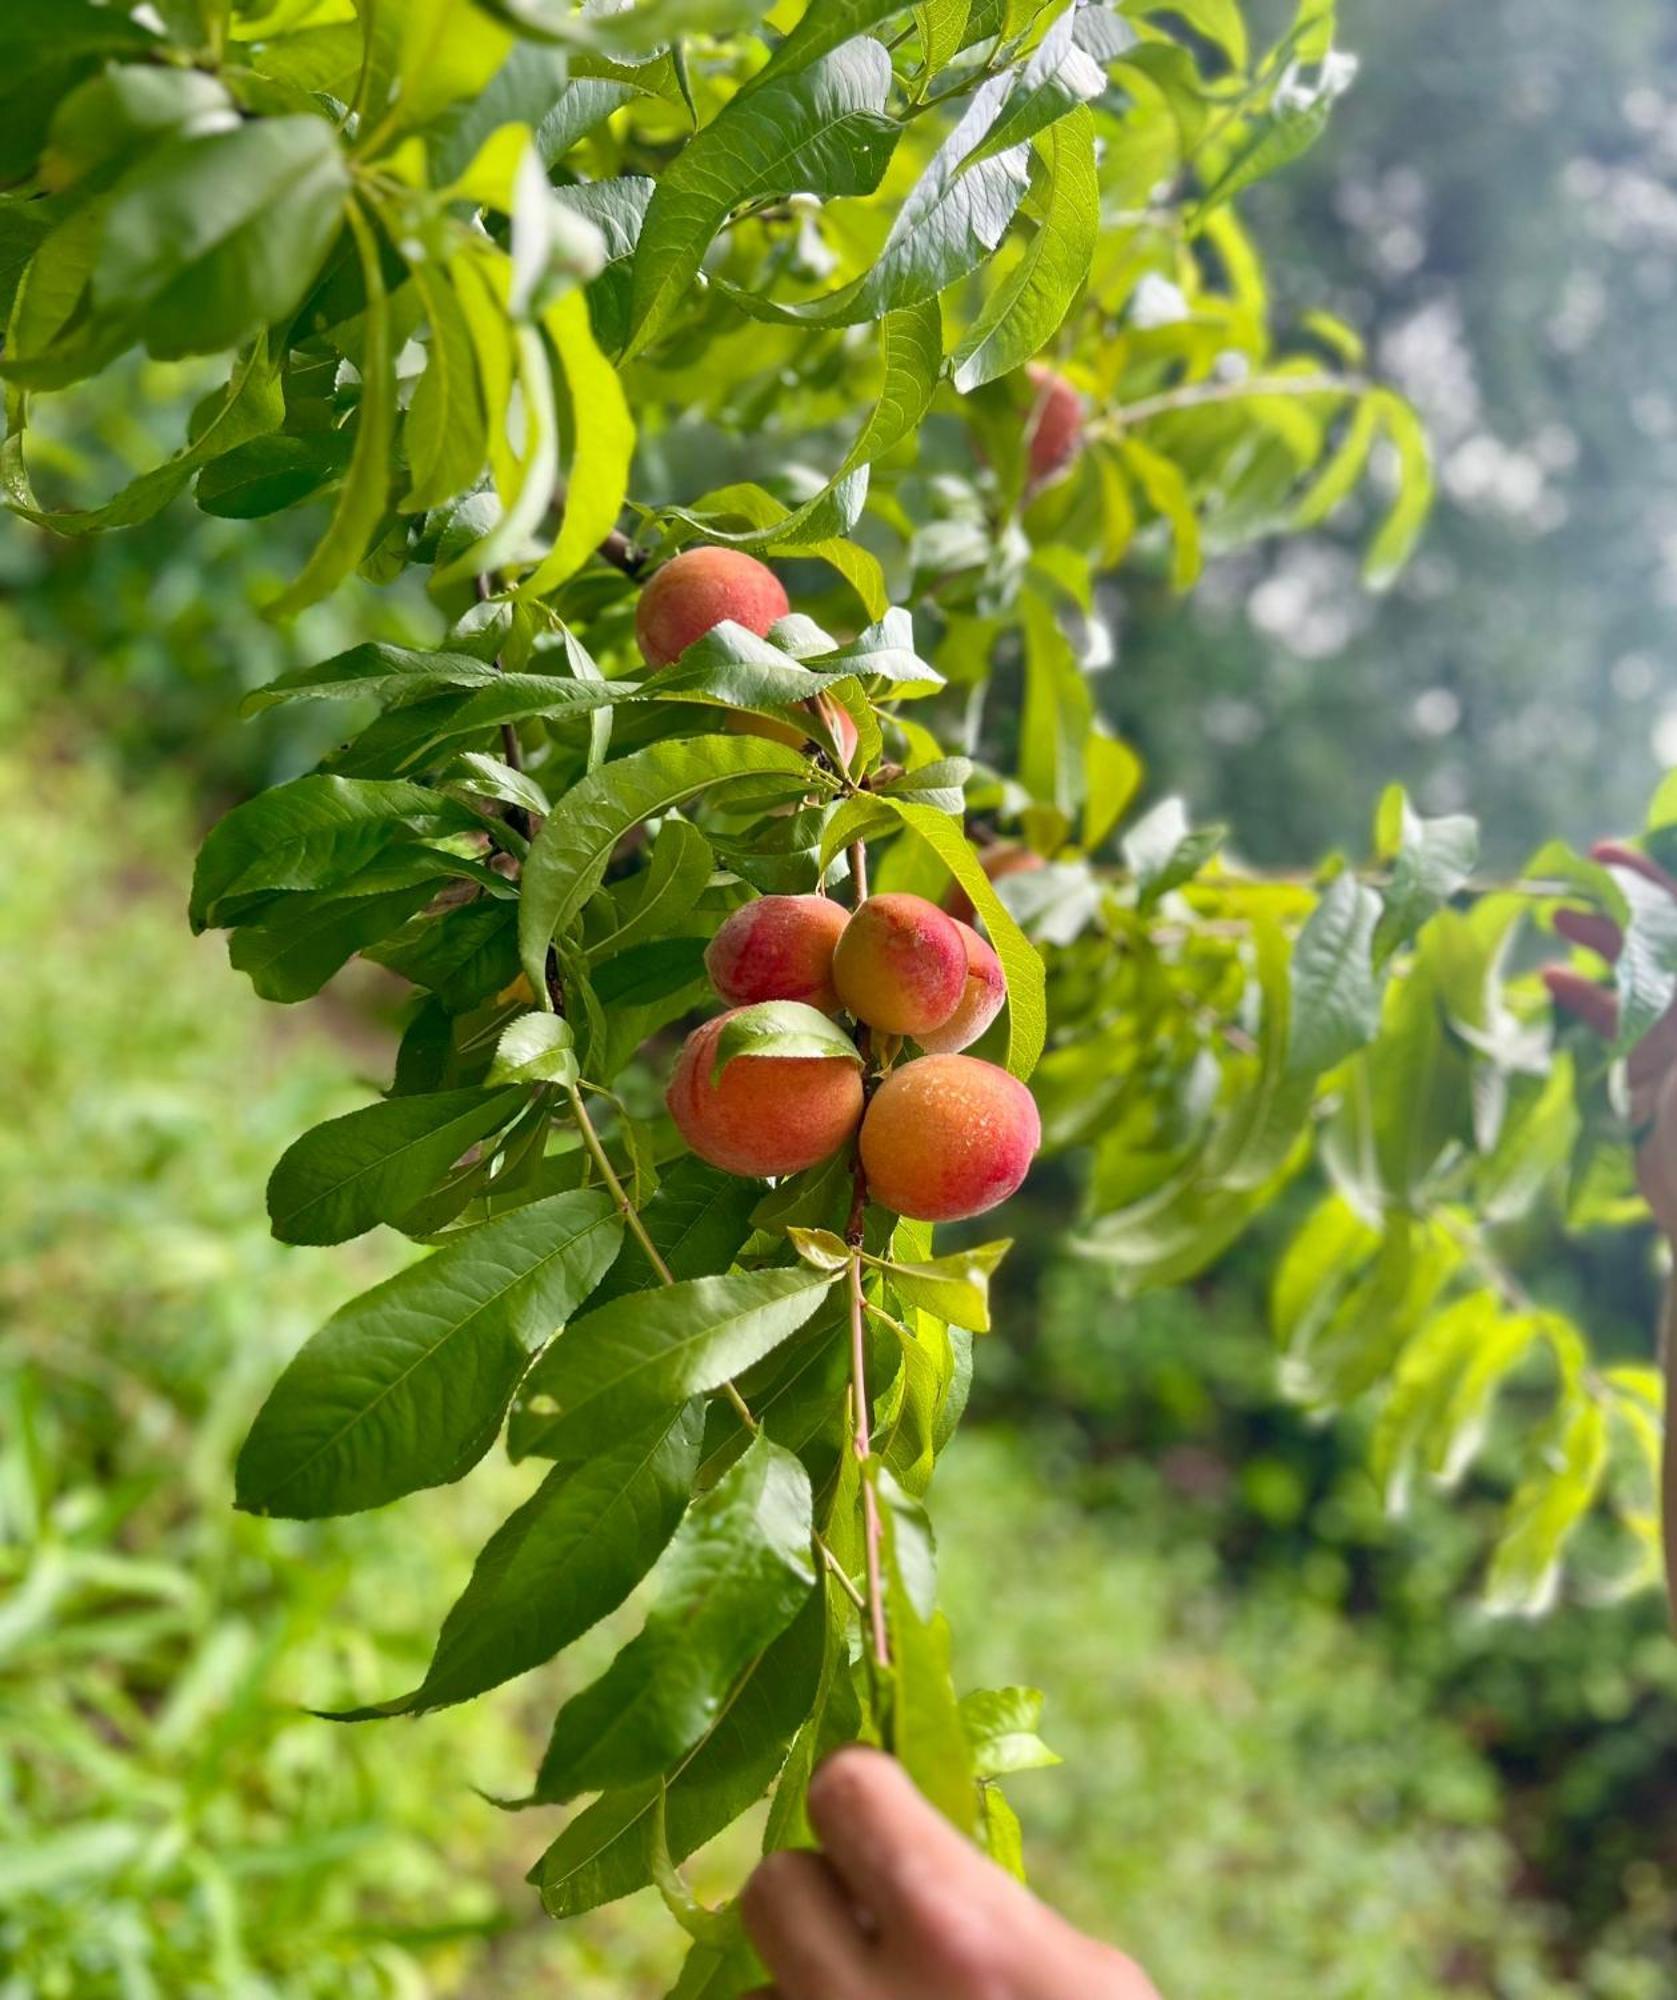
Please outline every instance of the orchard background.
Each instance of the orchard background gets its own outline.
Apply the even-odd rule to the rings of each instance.
[[[1033,1880],[1184,1992],[1654,1994],[1670,1987],[1674,1674],[1658,1585],[1659,1255],[1631,1163],[1677,961],[1670,902],[1608,832],[1672,861],[1668,407],[1657,340],[1672,281],[1670,31],[1653,7],[1273,11],[1260,5],[641,5],[13,0],[0,24],[6,622],[5,1335],[0,1470],[0,1992],[23,1994],[735,1993],[750,1982],[727,1906],[761,1841],[795,1839],[809,1760],[848,1733],[888,1740],[949,1812],[1016,1861],[1015,1800]],[[937,1233],[868,1201],[844,1145],[772,1190],[695,1161],[661,1107],[682,1038],[716,1010],[705,945],[758,895],[854,897],[862,866],[877,892],[975,904],[1007,982],[1007,1007],[966,1056],[1030,1080],[1043,1150],[1009,1207]],[[636,610],[673,553],[705,545],[770,564],[790,615],[716,627],[655,671]],[[737,1062],[909,1077],[926,1058],[792,1005],[740,1028]],[[629,1494],[636,1532],[598,1532],[588,1494]],[[419,1721],[309,1715],[457,1702]],[[873,1454],[855,1455],[857,1350]]]

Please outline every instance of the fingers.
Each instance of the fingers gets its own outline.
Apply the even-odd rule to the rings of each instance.
[[[1618,1002],[1612,990],[1597,983],[1570,966],[1550,965],[1542,968],[1542,978],[1556,1004],[1604,1038],[1611,1039],[1617,1034]]]
[[[741,1910],[747,1932],[776,1983],[763,2000],[867,2000],[875,1985],[870,1966],[873,1952],[835,1873],[823,1856],[790,1849],[767,1856],[757,1868],[743,1892]]]
[[[1604,840],[1594,844],[1590,851],[1592,859],[1605,866],[1622,868],[1639,875],[1677,898],[1677,880],[1649,856],[1622,841]]]
[[[1609,918],[1595,912],[1587,912],[1563,907],[1555,910],[1552,921],[1556,933],[1569,942],[1588,950],[1609,961],[1617,959],[1623,947],[1623,935],[1618,925]]]
[[[886,1932],[913,1918],[923,1891],[934,1885],[941,1891],[986,1869],[981,1857],[920,1794],[899,1763],[877,1751],[851,1746],[828,1759],[812,1778],[807,1805],[810,1821],[850,1895]]]

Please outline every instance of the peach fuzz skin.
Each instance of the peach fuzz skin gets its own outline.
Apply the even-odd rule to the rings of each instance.
[[[665,1101],[688,1148],[715,1167],[746,1177],[778,1176],[801,1171],[833,1154],[854,1132],[863,1108],[863,1088],[858,1066],[841,1058],[738,1057],[712,1082],[711,1073],[717,1041],[730,1013],[703,1024],[689,1036],[678,1057]]]
[[[961,1001],[967,983],[968,965],[958,926],[951,917],[921,897],[904,893],[887,893],[866,899],[853,915],[834,954],[834,983],[843,1006],[861,1022],[885,1033],[916,1036],[947,1023]]]
[[[730,619],[760,636],[790,610],[787,594],[775,574],[755,558],[735,550],[701,547],[682,552],[656,570],[640,594],[635,613],[635,637],[648,667],[656,669],[666,666],[718,624]]]
[[[916,1039],[927,1054],[946,1054],[961,1051],[979,1039],[1000,1011],[1006,997],[1006,984],[1000,961],[991,945],[963,922],[955,923],[967,956],[967,976],[963,994],[952,1015],[940,1027],[923,1031]]]
[[[1028,376],[1032,390],[1031,430],[1028,448],[1029,484],[1034,488],[1049,483],[1069,466],[1081,448],[1083,421],[1082,399],[1073,384],[1043,363],[1030,366]]]
[[[860,1155],[873,1198],[906,1218],[934,1222],[956,1221],[982,1213],[1012,1195],[1022,1183],[1041,1140],[1040,1118],[1027,1087],[999,1067],[962,1054],[928,1055],[894,1071],[879,1088],[868,1107],[860,1135]]]
[[[736,1007],[774,1000],[801,1001],[831,1015],[840,1009],[832,978],[833,951],[848,922],[850,912],[829,898],[816,895],[766,895],[733,912],[718,930],[704,954],[707,972],[719,996]]]

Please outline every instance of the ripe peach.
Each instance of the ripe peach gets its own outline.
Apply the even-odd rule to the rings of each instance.
[[[922,897],[906,893],[888,893],[868,898],[855,912],[835,949],[832,977],[841,1002],[857,1019],[887,1033],[916,1036],[947,1023],[961,1001],[967,983],[967,957],[956,922]]]
[[[831,980],[834,949],[849,920],[849,912],[827,896],[809,895],[766,895],[732,912],[720,927],[705,952],[706,969],[719,995],[735,1007],[773,1000],[801,1001],[830,1014],[839,1011],[839,1001]]]
[[[957,921],[956,926],[966,953],[967,975],[963,994],[952,1015],[941,1026],[921,1032],[916,1038],[927,1054],[949,1054],[964,1049],[981,1037],[999,1012],[1006,998],[1006,983],[1000,962],[992,946],[966,924]]]
[[[711,1073],[717,1043],[729,1013],[703,1024],[689,1036],[678,1057],[666,1097],[667,1108],[687,1145],[708,1163],[741,1176],[777,1176],[795,1173],[828,1157],[849,1139],[863,1111],[863,1089],[858,1065],[841,1058],[737,1057],[714,1082]]]
[[[1015,873],[1036,871],[1046,865],[1042,857],[1031,850],[1015,842],[996,842],[979,854],[980,865],[988,879],[993,883]],[[958,881],[952,883],[943,898],[942,907],[958,921],[971,925],[976,914],[971,898]]]
[[[979,1214],[1011,1196],[1022,1183],[1041,1140],[1040,1118],[1032,1095],[1022,1083],[997,1066],[961,1054],[937,1054],[905,1064],[885,1079],[868,1106],[860,1137],[861,1159],[873,1197],[900,1215],[931,1222],[953,1221]]]
[[[802,749],[811,741],[810,733],[789,722],[747,711],[736,711],[729,714],[725,726],[729,732],[755,735]],[[859,740],[857,727],[847,710],[824,694],[803,705],[819,710],[842,753],[846,770],[852,769]]]
[[[1082,398],[1073,384],[1046,364],[1033,362],[1026,372],[1033,392],[1028,443],[1029,484],[1033,489],[1051,482],[1068,468],[1081,449],[1083,421]]]
[[[740,551],[700,546],[678,554],[655,571],[639,597],[635,617],[636,638],[647,665],[655,670],[668,664],[723,620],[733,620],[760,636],[789,611],[789,601],[779,579],[762,563]]]

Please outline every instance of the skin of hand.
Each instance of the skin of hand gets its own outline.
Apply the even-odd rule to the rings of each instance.
[[[1675,1004],[1639,1041],[1627,1060],[1631,1118],[1646,1133],[1636,1155],[1639,1187],[1660,1227],[1677,1242],[1677,1008]],[[1544,967],[1543,976],[1555,1003],[1608,1040],[1617,1033],[1618,1003],[1614,994],[1569,965]],[[1601,915],[1562,909],[1555,914],[1557,934],[1611,962],[1619,957],[1624,941],[1616,924]],[[1642,852],[1616,841],[1603,841],[1592,849],[1592,857],[1605,865],[1638,874],[1677,899],[1677,881]]]
[[[971,1845],[922,1797],[896,1761],[876,1751],[850,1747],[831,1756],[811,1781],[807,1808],[822,1851],[782,1851],[764,1858],[745,1889],[742,1907],[746,1927],[774,1982],[751,2000],[1158,2000],[1152,1985],[1125,1956],[1079,1933]]]

